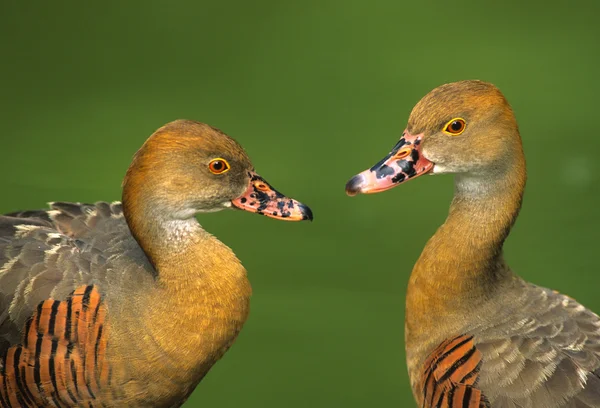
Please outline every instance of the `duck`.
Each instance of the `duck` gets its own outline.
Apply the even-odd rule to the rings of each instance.
[[[257,173],[243,147],[223,132],[206,124],[188,120],[178,120],[165,125],[152,134],[134,156],[122,183],[122,201],[89,203],[52,202],[47,210],[20,211],[0,216],[0,407],[177,407],[182,405],[209,370],[230,348],[248,317],[251,289],[246,270],[231,249],[202,228],[195,215],[232,208],[289,221],[312,220],[313,216],[309,207],[280,193]]]
[[[503,256],[503,245],[520,211],[526,180],[526,166],[521,137],[514,112],[498,87],[484,81],[467,80],[442,85],[429,92],[414,106],[402,135],[389,153],[375,165],[351,178],[344,187],[349,196],[382,192],[424,175],[454,174],[454,194],[446,220],[426,244],[410,275],[406,292],[405,331],[406,361],[413,394],[418,407],[521,408],[577,408],[600,407],[600,317],[567,295],[525,281],[510,269]]]

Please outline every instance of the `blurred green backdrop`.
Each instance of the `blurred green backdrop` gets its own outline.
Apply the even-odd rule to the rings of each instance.
[[[234,347],[200,385],[186,406],[307,407],[413,406],[404,362],[403,339],[404,292],[409,273],[425,242],[445,217],[452,191],[451,176],[427,177],[380,195],[347,198],[343,187],[348,178],[377,161],[396,141],[414,103],[433,87],[449,81],[478,78],[496,83],[511,101],[519,120],[528,160],[529,182],[522,214],[507,245],[507,257],[514,270],[531,281],[558,289],[600,312],[600,276],[597,261],[600,194],[594,185],[598,182],[600,26],[597,21],[600,5],[596,0],[561,3],[506,1],[482,6],[482,2],[317,0],[292,1],[86,2],[24,2],[0,1],[0,123],[0,212],[37,208],[52,200],[92,201],[120,199],[120,182],[133,153],[156,128],[178,117],[200,120],[225,130],[246,148],[259,172],[281,191],[310,205],[315,213],[315,223],[292,224],[234,211],[202,215],[201,224],[233,248],[248,270],[254,289],[251,318]],[[405,230],[415,239],[402,240]]]

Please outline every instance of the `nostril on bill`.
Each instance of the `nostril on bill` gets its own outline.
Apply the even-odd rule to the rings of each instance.
[[[408,148],[405,148],[400,150],[396,153],[395,159],[403,159],[410,155],[413,150],[413,149]]]
[[[345,189],[346,193],[350,196],[354,196],[361,192],[361,186],[364,182],[364,178],[361,174],[354,176],[352,179],[347,182]]]

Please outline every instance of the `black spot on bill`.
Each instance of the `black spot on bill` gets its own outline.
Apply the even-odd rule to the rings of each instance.
[[[376,177],[377,179],[381,179],[394,174],[394,170],[390,167],[384,164],[377,170],[376,171]]]
[[[402,138],[401,138],[387,155],[373,166],[370,169],[370,171],[376,171],[391,157],[397,153],[400,148],[407,144],[406,140]]]

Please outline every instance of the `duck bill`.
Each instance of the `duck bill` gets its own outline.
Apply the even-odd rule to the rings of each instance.
[[[346,192],[350,197],[360,193],[367,194],[382,192],[431,171],[434,165],[422,155],[421,148],[421,141],[424,134],[412,135],[405,129],[402,137],[389,153],[381,160],[371,168],[360,173],[353,177],[346,185]]]
[[[249,172],[249,186],[242,196],[232,200],[232,205],[240,209],[247,211],[264,215],[273,218],[290,221],[297,221],[308,220],[312,221],[313,217],[312,212],[309,207],[293,199],[287,197],[277,191],[265,180],[261,176],[254,172]]]

